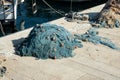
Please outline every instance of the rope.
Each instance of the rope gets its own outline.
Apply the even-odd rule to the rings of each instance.
[[[45,4],[57,13],[61,15],[61,16],[65,16],[65,15],[55,9],[49,4],[44,0],[42,0]]]
[[[5,35],[5,31],[4,33],[3,27],[1,21],[0,22],[0,28],[3,35],[4,37]]]
[[[36,1],[36,0],[32,0],[32,11],[34,15],[37,11],[36,6]],[[34,3],[35,5],[33,5]],[[34,7],[35,7],[35,8],[34,9]]]

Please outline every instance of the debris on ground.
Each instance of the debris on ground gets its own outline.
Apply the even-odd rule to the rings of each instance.
[[[6,72],[7,68],[4,66],[3,65],[3,64],[6,60],[6,58],[1,55],[0,56],[0,79],[3,77]]]

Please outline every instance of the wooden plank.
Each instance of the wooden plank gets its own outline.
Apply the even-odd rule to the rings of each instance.
[[[85,64],[83,64],[79,62],[75,61],[71,59],[66,59],[68,60],[64,61],[64,63],[61,63],[64,65],[70,67],[79,71],[82,71],[89,74],[99,77],[106,80],[120,80],[120,78],[116,76],[110,74],[97,69],[93,67],[89,66]]]
[[[91,60],[92,60],[106,64],[109,64],[107,65],[112,66],[120,69],[120,63],[119,65],[120,57],[120,51],[115,50],[103,45],[95,45],[89,42],[86,42],[82,44],[84,45],[83,48],[79,49],[76,49],[74,52],[78,54],[75,56],[80,56],[85,57]],[[120,47],[120,40],[119,42],[120,38],[120,35],[117,34],[120,34],[120,29],[116,28],[118,29],[99,29],[100,32],[99,33],[100,36],[106,37],[108,38],[113,42],[119,47]],[[114,31],[114,33],[111,32]]]
[[[21,58],[17,56],[13,56],[15,57],[9,59],[9,61],[6,61],[5,66],[7,66],[8,70],[7,71],[6,77],[11,78],[9,79],[20,80],[44,80],[42,79],[47,80],[75,80],[79,78],[79,77],[84,75],[87,73],[80,71],[77,70],[63,65],[59,62],[61,60],[36,60],[33,58],[29,58],[25,57]]]
[[[105,80],[103,79],[102,79],[93,75],[87,74],[85,75],[84,75],[78,79],[76,80]]]
[[[77,56],[73,58],[70,60],[75,61],[79,63],[90,67],[101,71],[108,74],[119,78],[120,80],[120,69],[114,67],[107,64],[101,63],[102,62],[97,62],[93,60],[91,60],[81,56]]]
[[[0,46],[0,54],[5,54],[7,56],[11,56],[15,51],[14,45],[17,45],[22,41],[24,40],[22,39],[28,36],[28,34],[32,28],[25,30],[15,33],[11,34],[13,35],[8,35],[0,38],[0,43],[1,41]]]

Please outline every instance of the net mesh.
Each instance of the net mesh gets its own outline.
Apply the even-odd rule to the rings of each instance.
[[[99,31],[98,33],[97,28],[90,28],[86,33],[81,35],[82,34],[77,34],[75,35],[77,39],[84,41],[93,42],[91,43],[97,44],[101,44],[109,47],[113,49],[120,50],[120,48],[114,44],[111,40],[105,37],[98,36]]]
[[[58,58],[67,57],[71,57],[73,56],[72,51],[73,50],[77,47],[81,48],[82,46],[81,41],[77,39],[75,39],[73,35],[65,29],[63,27],[52,24],[50,24],[46,23],[48,24],[36,25],[30,33],[27,39],[18,46],[17,54],[23,56],[32,56],[43,59],[52,58]]]
[[[33,56],[37,58],[46,59],[50,58],[57,59],[61,58],[72,57],[74,55],[72,51],[77,48],[80,48],[84,46],[82,44],[81,41],[86,41],[91,42],[95,44],[101,44],[109,47],[113,49],[120,50],[120,48],[115,45],[110,39],[104,37],[98,36],[98,31],[96,29],[98,28],[91,28],[84,34],[75,34],[73,35],[68,31],[64,28],[60,26],[55,25],[53,24],[45,23],[41,25],[38,25],[34,26],[33,30],[30,33],[28,37],[28,38],[21,43],[18,47],[16,55],[17,54],[23,56]]]

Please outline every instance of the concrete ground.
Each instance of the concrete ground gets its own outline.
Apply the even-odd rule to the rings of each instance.
[[[28,34],[30,32],[31,28],[20,32],[0,38],[0,54],[1,54],[5,55],[7,60],[2,64],[7,67],[7,71],[5,75],[2,80],[120,80],[120,51],[117,51],[103,45],[95,45],[89,42],[85,42],[83,43],[84,47],[83,48],[79,48],[75,50],[74,49],[75,56],[71,58],[62,59],[54,60],[50,59],[44,60],[37,60],[33,57],[22,57],[15,55],[14,54],[14,46],[19,44]],[[54,23],[63,26],[72,33],[84,33],[92,26],[88,23],[83,23],[69,22],[65,21],[64,18],[60,18],[60,19],[51,22],[49,23]],[[109,29],[101,28],[103,29],[99,29],[99,35],[106,37],[110,39],[116,44],[119,46],[120,46],[120,28]],[[99,12],[103,7],[105,5],[101,5],[96,7],[88,9],[79,13],[90,13],[94,15],[93,13]]]

